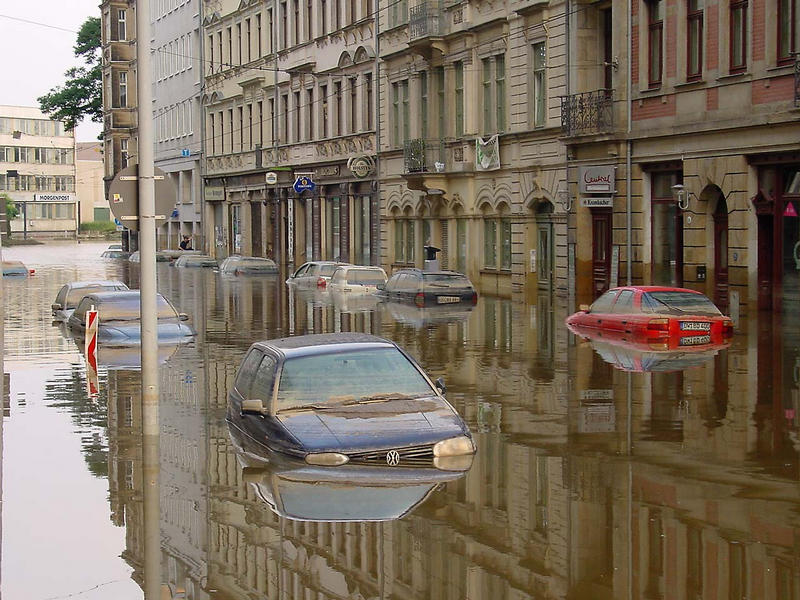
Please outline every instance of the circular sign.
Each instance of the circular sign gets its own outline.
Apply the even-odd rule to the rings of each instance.
[[[108,197],[111,211],[124,227],[131,230],[139,230],[138,217],[139,213],[138,194],[138,165],[135,164],[125,168],[116,174],[109,188]],[[160,168],[154,168],[155,182],[155,203],[156,227],[161,226],[172,213],[176,203],[177,191],[172,179],[168,178]]]
[[[360,156],[350,159],[348,166],[354,175],[359,178],[366,178],[373,170],[374,166],[371,158],[364,156]]]
[[[266,175],[266,184],[272,185],[277,183],[277,174],[274,172],[267,172]]]

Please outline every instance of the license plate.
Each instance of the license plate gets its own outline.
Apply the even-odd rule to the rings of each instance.
[[[437,304],[459,303],[461,300],[460,296],[437,296]]]
[[[709,344],[711,341],[711,337],[708,335],[698,335],[696,336],[687,336],[680,338],[679,345],[685,346],[694,345],[698,345]]]
[[[710,331],[711,327],[711,322],[681,321],[680,324],[680,330],[687,331]]]

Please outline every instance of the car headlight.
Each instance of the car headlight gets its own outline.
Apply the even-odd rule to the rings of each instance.
[[[440,457],[455,456],[475,453],[475,447],[471,439],[465,435],[441,441],[434,445],[433,452],[435,457]]]
[[[328,452],[326,453],[312,453],[306,455],[305,460],[309,465],[326,466],[337,466],[345,464],[349,461],[349,457],[340,453]]]

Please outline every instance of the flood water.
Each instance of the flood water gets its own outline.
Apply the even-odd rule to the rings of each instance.
[[[363,298],[334,298],[319,292],[289,293],[281,277],[224,277],[211,271],[158,265],[158,286],[198,331],[196,342],[162,351],[160,371],[159,512],[144,510],[141,388],[137,354],[99,349],[97,381],[90,380],[79,347],[50,319],[50,305],[63,282],[93,279],[120,279],[133,288],[139,286],[139,266],[98,258],[107,244],[62,242],[3,249],[4,259],[20,259],[37,272],[30,279],[3,279],[5,404],[2,434],[2,596],[7,599],[144,598],[145,564],[160,564],[160,598],[381,599],[506,600],[580,598],[800,598],[800,501],[799,472],[800,325],[773,315],[743,315],[730,347],[702,356],[687,350],[668,354],[589,343],[572,336],[563,324],[568,311],[564,299],[546,297],[533,306],[484,296],[471,309],[422,309]],[[234,448],[224,419],[227,394],[243,355],[253,341],[289,335],[357,330],[390,338],[409,351],[433,378],[445,378],[448,398],[471,427],[479,451],[468,474],[408,487],[301,481],[285,474],[244,465]],[[145,531],[155,518],[159,531],[158,556],[146,556]]]

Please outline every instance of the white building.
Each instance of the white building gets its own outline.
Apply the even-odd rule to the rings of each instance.
[[[0,106],[0,193],[8,195],[18,207],[19,216],[11,222],[11,232],[26,237],[75,236],[78,228],[75,186],[76,177],[74,133],[66,130],[63,123],[49,118],[36,107]]]
[[[76,142],[76,194],[79,207],[79,223],[108,221],[112,220],[109,204],[105,196],[103,177],[104,173],[103,152],[103,144],[99,141],[92,142]]]

